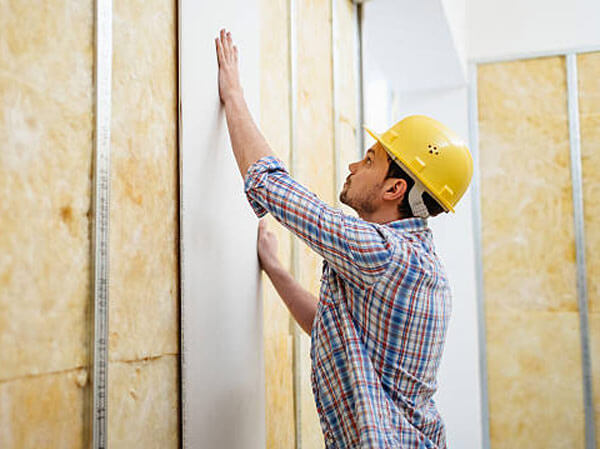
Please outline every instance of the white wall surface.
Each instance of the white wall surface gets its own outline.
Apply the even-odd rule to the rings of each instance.
[[[468,46],[469,59],[497,58],[528,53],[553,51],[577,47],[600,46],[600,0],[506,0],[502,1],[492,0],[467,0]]]
[[[210,4],[193,0],[181,0],[179,4],[180,44],[181,109],[180,126],[181,207],[182,333],[183,440],[185,448],[261,449],[265,448],[265,388],[262,328],[262,302],[259,295],[259,274],[256,247],[257,220],[245,197],[242,180],[231,149],[224,112],[218,97],[217,65],[214,39],[221,27],[229,28],[240,51],[240,71],[246,98],[254,117],[258,122],[259,62],[258,2],[254,0],[221,0]]]
[[[468,57],[467,38],[467,34],[468,30],[467,25],[467,0],[442,0],[442,5],[447,18],[450,30],[458,56],[461,62],[464,72],[467,73],[467,61]]]
[[[440,0],[374,0],[365,4],[363,25],[364,45],[363,51],[364,59],[365,80],[373,78],[370,72],[387,74],[391,87],[397,91],[446,87],[455,87],[466,83],[465,71],[459,55],[445,9]],[[454,19],[461,14],[452,9],[451,15]]]

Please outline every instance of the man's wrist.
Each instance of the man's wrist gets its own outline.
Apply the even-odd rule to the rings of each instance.
[[[282,274],[286,272],[285,268],[283,266],[279,261],[280,260],[275,260],[271,262],[264,265],[263,266],[264,271],[266,272],[269,277],[277,276]]]
[[[224,101],[225,107],[231,106],[237,104],[245,102],[244,97],[243,91],[241,88],[235,90],[225,97]]]

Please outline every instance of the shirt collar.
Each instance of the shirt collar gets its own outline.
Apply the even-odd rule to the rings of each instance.
[[[426,218],[418,217],[410,217],[412,218],[407,218],[396,220],[390,222],[384,223],[384,225],[391,227],[400,231],[408,232],[412,232],[421,231],[427,229],[428,225]]]

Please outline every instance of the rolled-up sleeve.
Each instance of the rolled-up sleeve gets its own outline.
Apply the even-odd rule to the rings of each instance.
[[[333,208],[292,178],[281,160],[273,156],[268,156],[260,159],[250,166],[246,174],[244,185],[246,196],[256,215],[262,217],[268,212],[285,227],[295,234],[333,266],[339,274],[348,280],[359,285],[374,283],[387,268],[390,262],[394,246],[390,239],[390,235],[381,225],[344,214],[341,210]]]

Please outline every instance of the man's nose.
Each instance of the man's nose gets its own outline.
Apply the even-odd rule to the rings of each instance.
[[[354,163],[350,163],[348,167],[350,172],[353,174],[354,174],[354,171],[355,173],[357,163],[355,161]]]

